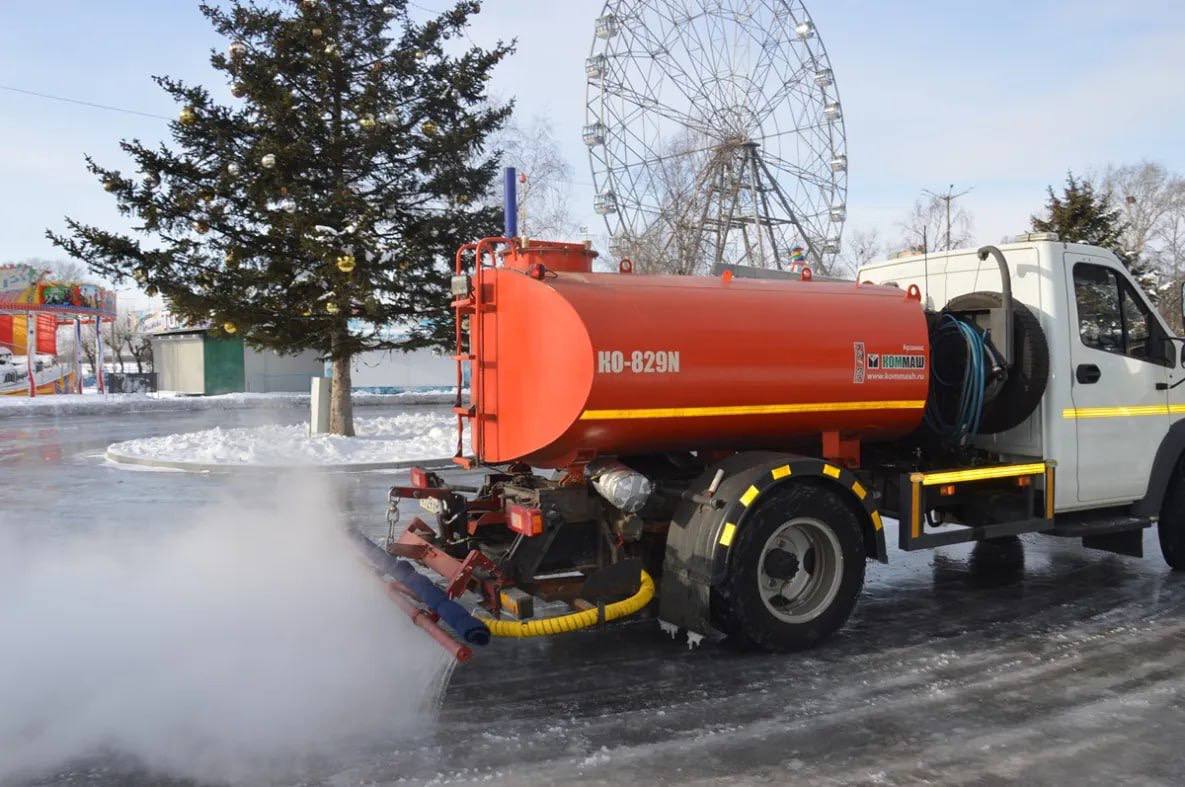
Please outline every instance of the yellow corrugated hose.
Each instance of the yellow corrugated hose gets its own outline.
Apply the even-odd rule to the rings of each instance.
[[[519,638],[556,635],[590,627],[599,623],[598,609],[590,609],[538,620],[520,621],[482,619],[494,637]],[[639,590],[632,596],[624,600],[607,604],[604,609],[604,621],[607,622],[634,614],[646,606],[652,600],[655,590],[654,582],[647,572],[641,571]]]

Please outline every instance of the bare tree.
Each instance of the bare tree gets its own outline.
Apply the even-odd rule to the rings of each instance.
[[[884,250],[878,230],[874,228],[853,228],[848,230],[838,262],[849,275],[855,276],[859,269],[881,256]]]
[[[511,123],[498,134],[495,145],[503,151],[502,162],[517,168],[520,180],[517,190],[518,229],[522,236],[561,240],[570,239],[577,234],[577,227],[569,208],[570,187],[573,173],[571,165],[564,157],[548,120],[537,115],[526,125]]]
[[[1120,210],[1125,226],[1122,237],[1124,247],[1129,254],[1151,260],[1158,256],[1156,246],[1161,240],[1166,223],[1171,223],[1185,206],[1185,179],[1169,171],[1161,164],[1145,160],[1135,165],[1109,166],[1099,180],[1096,191],[1111,195],[1114,206]]]
[[[903,234],[903,246],[918,251],[943,251],[961,248],[973,240],[973,218],[969,212],[957,204],[958,195],[953,190],[943,193],[924,192],[915,202],[908,215],[900,224]]]
[[[1174,210],[1167,215],[1154,232],[1154,240],[1156,244],[1155,262],[1161,273],[1159,308],[1177,335],[1185,335],[1185,325],[1183,325],[1182,310],[1185,306],[1182,302],[1181,287],[1185,280],[1185,205],[1179,203]]]
[[[143,332],[140,319],[130,312],[125,312],[120,319],[128,321],[122,337],[124,345],[135,364],[137,373],[143,374],[146,370],[152,372],[153,362],[153,354],[150,336]]]
[[[655,163],[652,175],[656,195],[653,219],[646,227],[637,228],[633,234],[621,232],[615,237],[610,250],[614,256],[628,257],[638,272],[689,275],[705,273],[711,266],[714,254],[704,229],[705,215],[712,206],[710,186],[701,182],[701,173],[712,170],[706,158],[712,151],[691,132],[673,140]]]
[[[46,274],[49,278],[59,281],[71,282],[84,281],[88,276],[88,270],[85,265],[76,260],[64,260],[58,259],[54,260],[39,258],[29,258],[20,262]]]

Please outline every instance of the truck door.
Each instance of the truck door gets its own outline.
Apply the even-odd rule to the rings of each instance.
[[[1166,339],[1167,332],[1137,287],[1112,260],[1089,255],[1068,253],[1064,258],[1071,310],[1077,317],[1070,323],[1070,376],[1073,407],[1064,409],[1062,415],[1076,423],[1078,501],[1095,503],[1132,501],[1144,496],[1154,455],[1170,424],[1167,387],[1173,347]]]

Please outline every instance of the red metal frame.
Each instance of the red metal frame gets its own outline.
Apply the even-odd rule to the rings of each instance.
[[[455,299],[452,303],[455,320],[455,352],[457,396],[453,410],[457,417],[458,438],[454,462],[467,470],[474,466],[474,460],[464,456],[463,439],[466,419],[470,420],[473,456],[479,458],[482,454],[481,447],[482,431],[479,426],[481,398],[481,373],[476,366],[477,352],[482,339],[481,316],[483,277],[482,269],[496,267],[497,247],[512,244],[514,239],[503,237],[489,237],[476,242],[462,245],[455,254],[455,276],[465,274],[464,255],[472,251],[474,258],[474,277],[470,293],[467,297]],[[471,368],[469,405],[463,402],[461,393],[463,386],[465,361],[475,365]],[[464,343],[464,333],[463,320],[466,315],[470,315],[469,343],[467,352]],[[491,259],[488,265],[482,263],[486,256]]]
[[[438,625],[439,617],[433,613],[417,606],[412,600],[414,596],[408,588],[401,583],[393,580],[385,583],[386,594],[406,613],[414,624],[425,632],[460,663],[467,662],[472,656],[472,649],[455,639]]]
[[[445,593],[455,600],[471,586],[482,596],[484,607],[495,613],[500,607],[499,592],[503,584],[500,573],[494,563],[478,550],[471,550],[464,559],[458,560],[434,546],[429,539],[435,538],[435,532],[419,518],[414,518],[395,543],[388,544],[387,551],[393,555],[413,560],[430,568],[446,580]]]

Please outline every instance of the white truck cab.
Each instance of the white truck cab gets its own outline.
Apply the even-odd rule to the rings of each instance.
[[[1115,255],[1102,248],[1060,241],[1054,234],[1028,234],[998,247],[1008,264],[1013,298],[1036,315],[1048,346],[1048,379],[1041,405],[1021,425],[1000,434],[976,437],[976,445],[1018,460],[1037,458],[1056,462],[1058,479],[1054,500],[1057,513],[1143,503],[1151,493],[1159,498],[1185,444],[1185,428],[1174,427],[1185,411],[1185,370],[1182,364],[1182,341],[1174,337],[1146,294]],[[1003,282],[996,264],[971,249],[900,257],[864,266],[858,273],[858,281],[919,287],[926,309],[938,311],[955,297],[978,292],[1000,292]]]

